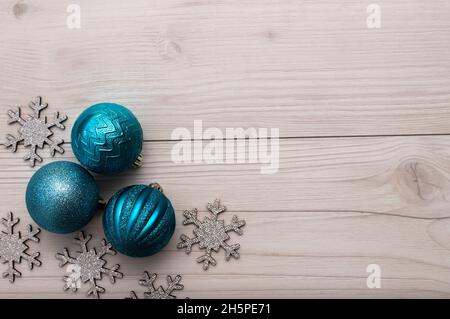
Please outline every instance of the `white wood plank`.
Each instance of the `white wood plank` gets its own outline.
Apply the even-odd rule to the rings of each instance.
[[[404,297],[421,296],[448,297],[449,287],[448,250],[432,240],[433,221],[383,216],[363,216],[353,213],[340,214],[320,213],[291,213],[273,212],[270,218],[265,218],[257,213],[242,213],[247,220],[244,236],[238,238],[242,245],[240,261],[233,260],[227,263],[218,255],[219,265],[205,273],[193,259],[200,254],[195,248],[191,257],[175,249],[175,241],[183,230],[179,217],[177,230],[173,240],[163,252],[152,257],[135,259],[119,255],[107,258],[110,263],[121,263],[121,269],[127,276],[112,287],[106,280],[102,284],[109,288],[106,297],[125,297],[131,289],[142,291],[136,283],[143,268],[160,274],[164,281],[164,274],[182,273],[186,289],[179,296],[202,297],[316,297],[353,297],[361,295],[367,297]],[[31,272],[24,270],[24,276],[13,285],[4,280],[0,282],[0,295],[7,296],[24,293],[24,297],[33,297],[36,293],[41,297],[82,297],[86,287],[82,287],[79,294],[64,294],[61,289],[63,282],[58,278],[65,274],[65,268],[58,269],[54,253],[66,245],[74,249],[70,236],[55,235],[43,232],[41,245],[47,248],[42,252],[43,266]],[[382,289],[366,289],[366,266],[374,263],[379,264],[382,270]],[[99,217],[88,226],[86,231],[102,234]],[[100,238],[96,238],[92,244],[98,244]],[[232,240],[237,240],[236,236],[232,236]],[[270,235],[269,230],[274,230]]]
[[[194,119],[203,120],[207,127],[277,127],[284,137],[354,135],[449,134],[449,68],[450,4],[446,1],[378,1],[382,9],[382,29],[374,30],[366,28],[367,3],[353,0],[339,1],[231,1],[193,2],[177,0],[140,0],[124,3],[120,1],[77,1],[82,10],[82,27],[78,30],[68,29],[65,24],[67,4],[56,0],[19,2],[8,0],[0,3],[0,42],[0,81],[2,88],[0,107],[4,110],[11,106],[24,105],[35,95],[43,95],[55,110],[65,111],[72,118],[64,135],[69,142],[70,126],[83,109],[92,104],[103,101],[113,101],[125,105],[134,111],[143,124],[146,140],[168,140],[175,127],[192,127]],[[6,113],[1,111],[0,123],[6,122]],[[0,136],[8,129],[1,125]]]
[[[207,201],[219,196],[233,210],[265,212],[278,211],[349,211],[407,216],[426,219],[449,217],[448,203],[450,166],[448,151],[450,144],[450,137],[410,137],[331,139],[287,139],[280,142],[279,172],[271,175],[261,174],[260,169],[263,164],[177,164],[171,161],[171,151],[176,142],[160,142],[144,143],[144,167],[118,175],[97,177],[103,197],[107,199],[120,188],[133,184],[148,184],[155,181],[161,184],[177,209],[200,206],[204,207]],[[22,205],[27,184],[34,171],[21,159],[27,150],[20,150],[16,155],[3,148],[0,152],[0,188],[6,206]],[[72,154],[70,145],[65,145],[66,152],[63,156],[57,155],[54,160],[66,159],[76,161]]]

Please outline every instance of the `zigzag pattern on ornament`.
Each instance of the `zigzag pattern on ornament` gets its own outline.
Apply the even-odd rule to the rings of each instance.
[[[128,136],[132,136],[137,133],[140,133],[140,127],[137,125],[128,126],[128,121],[122,119],[121,115],[111,110],[104,108],[100,114],[96,114],[96,120],[101,124],[96,127],[95,131],[89,130],[82,132],[82,139],[73,141],[78,148],[78,143],[83,145],[83,150],[88,156],[89,165],[96,166],[102,162],[106,162],[118,158],[126,158],[131,162],[136,159],[130,159],[131,155],[128,151],[128,144],[132,141],[121,139],[124,135]]]

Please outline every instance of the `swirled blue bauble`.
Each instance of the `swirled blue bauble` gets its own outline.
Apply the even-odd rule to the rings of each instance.
[[[26,192],[26,204],[30,215],[37,224],[48,231],[56,233],[70,233],[79,230],[87,224],[92,218],[96,212],[99,199],[99,191],[95,181],[88,171],[78,164],[66,161],[57,161],[48,164],[42,167],[33,175],[28,184]]]
[[[75,155],[81,164],[88,169],[94,172],[102,174],[117,173],[132,167],[142,150],[143,136],[141,125],[133,113],[126,108],[120,105],[111,103],[101,103],[92,106],[85,110],[77,119],[71,132],[72,148]]]
[[[122,254],[132,257],[143,257],[152,255],[158,252],[168,243],[172,236],[175,228],[175,214],[171,203],[167,197],[157,189],[144,185],[133,185],[120,190],[110,199],[106,207],[103,219],[103,224],[105,235],[114,248]]]

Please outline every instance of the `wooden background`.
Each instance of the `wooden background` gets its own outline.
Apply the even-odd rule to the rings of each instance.
[[[111,178],[98,177],[104,198],[125,185],[158,181],[174,204],[178,218],[176,233],[167,248],[156,256],[137,260],[121,256],[108,257],[108,264],[119,263],[126,276],[112,287],[106,278],[100,284],[108,288],[105,297],[123,298],[133,289],[142,292],[136,281],[144,269],[160,274],[159,283],[164,283],[164,275],[182,273],[185,288],[178,296],[221,298],[234,297],[450,297],[450,285],[450,4],[448,0],[377,0],[382,10],[382,29],[368,29],[366,7],[374,1],[348,0],[144,0],[122,1],[1,0],[0,5],[0,136],[17,129],[6,124],[6,109],[26,104],[34,97],[41,94],[50,104],[49,112],[58,110],[69,115],[66,131],[55,132],[66,139],[66,153],[46,160],[75,160],[70,147],[70,130],[76,118],[88,105],[111,100],[129,107],[143,124],[145,166]],[[258,164],[218,165],[173,163],[169,155],[175,142],[169,139],[175,127],[193,128],[193,120],[203,120],[204,127],[280,128],[280,170],[274,175],[261,175]],[[229,221],[233,213],[247,221],[243,236],[232,235],[232,241],[241,243],[241,259],[224,262],[223,253],[217,254],[218,265],[205,273],[194,260],[200,253],[196,248],[190,256],[175,247],[181,233],[191,234],[192,227],[181,227],[182,210],[197,207],[204,213],[206,203],[219,196],[230,212],[222,217]],[[77,295],[62,292],[64,269],[58,268],[54,253],[66,246],[73,249],[71,235],[55,235],[43,231],[40,245],[31,244],[33,250],[41,250],[43,265],[30,272],[23,263],[19,267],[24,275],[13,284],[4,279],[0,281],[0,297],[84,297],[85,284]],[[33,171],[21,158],[27,150],[14,154],[3,148],[0,152],[0,199],[3,215],[12,210],[22,221],[19,230],[31,221],[24,204],[24,191]],[[382,289],[367,289],[367,265],[379,264],[382,272]],[[66,8],[71,2],[81,5],[81,29],[68,29]],[[85,230],[95,235],[94,243],[103,237],[99,214]]]

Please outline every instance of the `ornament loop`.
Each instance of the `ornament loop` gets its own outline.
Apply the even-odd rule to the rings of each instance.
[[[164,193],[163,190],[162,186],[159,184],[155,182],[156,183],[152,183],[148,186],[155,189],[156,189],[162,193]]]
[[[136,160],[134,161],[133,166],[133,167],[138,168],[142,166],[143,164],[143,160],[144,158],[142,154],[139,154]]]
[[[99,209],[103,209],[105,208],[107,203],[106,200],[101,197],[100,197],[98,201],[98,207]]]

